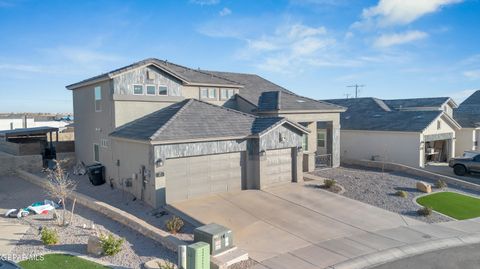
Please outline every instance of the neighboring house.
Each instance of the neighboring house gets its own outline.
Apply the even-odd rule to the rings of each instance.
[[[340,159],[340,113],[346,110],[342,107],[300,96],[256,75],[198,70],[155,59],[149,59],[67,86],[73,93],[77,160],[88,164],[98,162],[105,165],[108,179],[113,179],[136,195],[154,206],[212,192],[264,187],[275,181],[283,182],[295,180],[302,167],[304,171],[313,171],[320,160],[326,160],[329,166],[338,166]],[[203,189],[196,187],[193,175],[199,171],[207,173],[198,183]],[[175,122],[179,126],[171,132],[175,139],[161,137]],[[171,151],[164,153],[157,144],[174,144],[179,148],[167,147]],[[183,116],[181,123],[175,118],[184,115],[182,108],[190,112],[188,119]],[[265,162],[257,161],[260,165],[248,165],[258,158],[265,158]],[[265,134],[258,126],[270,123]],[[214,134],[223,134],[225,126],[229,134],[225,137]],[[234,128],[238,121],[245,121],[244,125]],[[147,127],[155,131],[144,136]],[[255,140],[262,145],[249,147]],[[209,181],[220,181],[213,185],[205,184]],[[239,131],[238,136],[230,132],[235,130]],[[237,180],[233,186],[230,182],[233,178]],[[189,180],[176,187],[182,180]],[[198,108],[198,112],[193,112],[192,108]],[[164,113],[172,113],[171,118]],[[181,149],[182,153],[175,152]]]
[[[459,124],[452,118],[453,109],[457,107],[454,101],[448,97],[440,98],[429,98],[386,100],[382,100],[375,98],[360,98],[327,100],[325,101],[349,108],[341,116],[341,150],[342,158],[349,159],[358,159],[381,160],[399,163],[415,167],[424,167],[427,162],[445,162],[455,154],[456,133],[460,128]]]
[[[460,156],[463,155],[464,151],[473,150],[479,151],[480,149],[479,145],[480,137],[480,90],[473,93],[472,95],[459,105],[459,107],[454,110],[454,119],[460,124],[462,128],[457,134],[456,156]]]
[[[12,115],[1,115],[0,118],[0,131],[5,130],[11,130],[15,129],[22,128],[34,127],[34,119],[29,117],[27,117],[24,115],[14,114],[10,114]]]

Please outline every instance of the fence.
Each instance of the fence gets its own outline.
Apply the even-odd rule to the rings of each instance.
[[[318,168],[325,168],[332,167],[332,154],[320,154],[315,156],[315,167]]]

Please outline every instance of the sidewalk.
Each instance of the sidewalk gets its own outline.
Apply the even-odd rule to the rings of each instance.
[[[480,219],[458,221],[435,224],[423,224],[369,232],[319,243],[306,249],[301,249],[269,259],[254,267],[254,269],[281,269],[294,268],[317,269],[364,268],[382,264],[407,257],[417,255],[436,250],[471,244],[480,243]]]
[[[26,225],[24,225],[17,223],[10,222],[4,219],[3,218],[4,210],[0,208],[0,213],[3,215],[0,218],[0,256],[5,255],[9,255],[19,240],[20,240],[30,227]]]

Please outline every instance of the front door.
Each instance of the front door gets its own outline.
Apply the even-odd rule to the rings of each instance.
[[[320,155],[327,154],[327,130],[323,129],[317,129],[317,155]]]

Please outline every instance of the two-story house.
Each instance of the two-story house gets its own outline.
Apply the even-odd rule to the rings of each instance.
[[[313,171],[320,160],[327,160],[327,165],[338,166],[340,159],[340,113],[346,110],[342,107],[300,96],[256,75],[193,69],[157,59],[147,59],[128,66],[67,86],[73,93],[76,139],[75,143],[77,160],[89,164],[98,162],[105,165],[107,178],[155,207],[177,201],[220,192],[248,189],[258,189],[274,184],[301,180],[303,171]]]
[[[348,111],[341,113],[341,150],[342,158],[352,159],[378,160],[398,163],[416,167],[423,167],[429,162],[446,162],[450,158],[455,156],[456,134],[460,129],[460,125],[453,119],[453,109],[458,106],[451,98],[445,97],[438,98],[423,98],[388,100],[383,100],[375,98],[359,98],[328,100],[325,101],[346,107]]]

